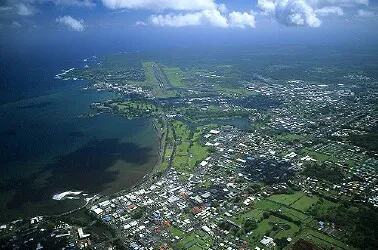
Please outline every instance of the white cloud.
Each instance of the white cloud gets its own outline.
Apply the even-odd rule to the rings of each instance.
[[[212,26],[221,27],[228,27],[228,22],[227,18],[222,15],[219,10],[205,10],[201,13],[203,14],[203,19],[204,23],[208,23],[212,25]]]
[[[168,9],[175,10],[198,10],[217,9],[217,5],[214,0],[102,0],[103,5],[111,9],[123,8],[134,9],[141,9],[160,10],[164,10]]]
[[[22,28],[22,26],[19,22],[15,21],[14,20],[11,24],[11,27],[19,29],[20,28]]]
[[[137,22],[136,20],[136,25],[139,26],[145,26],[148,24],[146,22],[138,20]]]
[[[255,27],[255,19],[253,15],[245,12],[244,13],[238,12],[231,12],[228,16],[224,15],[218,10],[204,10],[198,12],[182,14],[151,15],[150,19],[151,23],[156,26],[169,27],[197,26],[207,24],[217,27],[227,28],[228,27],[237,27],[241,28],[250,27]]]
[[[275,2],[271,0],[258,0],[257,6],[264,12],[262,13],[267,15],[274,12],[275,12],[276,6]]]
[[[218,6],[218,10],[222,13],[226,13],[228,10],[226,5],[222,3],[223,4],[219,4]]]
[[[84,21],[83,20],[79,20],[74,18],[70,16],[61,16],[56,19],[56,22],[60,23],[68,27],[73,30],[78,31],[84,31],[85,27],[84,25]]]
[[[300,26],[319,27],[321,24],[321,22],[316,15],[312,7],[308,5],[306,1],[298,0],[290,0],[286,1],[277,1],[275,7],[275,14],[276,18],[279,22],[288,26]]]
[[[44,4],[53,4],[60,7],[70,6],[77,7],[92,7],[96,6],[93,0],[11,0],[5,1],[5,5],[0,7],[0,14],[4,14],[26,16],[31,16],[35,15],[39,11],[38,7]]]
[[[8,6],[0,6],[0,12],[4,12],[11,11],[13,8],[14,7]]]
[[[361,9],[359,11],[358,9],[357,15],[360,17],[374,17],[375,15],[375,13],[374,12]]]
[[[135,9],[146,9],[154,11],[158,10],[163,11],[163,10],[186,11],[182,13],[175,12],[166,14],[157,14],[151,15],[149,20],[154,26],[169,27],[174,27],[195,26],[207,24],[218,27],[248,27],[246,26],[254,27],[254,15],[246,13],[233,12],[232,15],[228,15],[228,10],[225,4],[217,4],[215,0],[138,0],[102,0],[105,6],[112,9],[122,8]]]
[[[29,4],[20,3],[15,6],[17,10],[17,14],[23,16],[33,16],[36,12],[37,11],[34,7]]]
[[[233,11],[235,12],[230,13],[229,16],[230,26],[242,28],[248,27],[252,27],[255,28],[255,19],[254,15],[250,14],[246,12],[242,13]]]
[[[201,12],[197,12],[195,13],[189,13],[184,15],[182,14],[175,15],[171,14],[163,15],[152,15],[150,18],[152,24],[156,26],[169,27],[177,27],[192,26],[196,26],[201,24],[201,20],[202,14]]]
[[[322,23],[318,16],[323,16],[334,15],[343,16],[344,12],[343,8],[348,8],[362,6],[369,6],[369,0],[258,0],[257,8],[260,8],[262,14],[271,16],[280,23],[289,26],[300,26],[319,27]]]
[[[369,0],[309,0],[307,1],[311,6],[321,8],[319,7],[328,6],[338,6],[349,7],[357,5],[365,5],[365,6],[369,5]]]
[[[93,7],[97,5],[91,0],[44,0],[46,1],[50,1],[54,3],[55,5],[60,6],[70,6],[87,7]]]
[[[192,13],[180,14],[155,15],[152,15],[150,19],[152,24],[157,26],[168,27],[177,27],[192,26],[196,26],[201,25],[207,23],[213,26],[220,27],[228,27],[228,22],[227,18],[222,15],[219,10],[214,10],[210,9]]]
[[[344,12],[342,8],[340,7],[333,6],[329,7],[325,7],[318,9],[315,10],[315,13],[321,16],[335,15],[342,16],[344,15]]]

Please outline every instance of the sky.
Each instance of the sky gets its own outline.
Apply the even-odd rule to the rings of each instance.
[[[66,43],[70,46],[86,46],[90,43],[96,44],[100,43],[106,46],[119,46],[123,41],[141,48],[150,47],[152,43],[157,46],[204,45],[232,43],[250,43],[273,44],[289,42],[327,44],[350,43],[359,43],[364,42],[374,44],[378,41],[378,1],[374,0],[225,0],[39,0],[0,0],[0,49],[4,50],[11,47],[46,46],[53,43]]]

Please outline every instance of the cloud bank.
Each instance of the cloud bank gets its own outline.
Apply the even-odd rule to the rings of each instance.
[[[83,20],[79,20],[67,15],[66,16],[62,16],[57,18],[56,21],[57,22],[64,25],[73,30],[76,31],[80,32],[85,30],[84,22]]]
[[[243,28],[250,27],[255,28],[255,19],[254,15],[246,12],[242,13],[233,11],[235,12],[233,12],[229,14],[230,26],[234,27]]]
[[[19,22],[15,21],[14,20],[11,24],[12,27],[17,29],[22,28],[22,26]]]
[[[255,27],[255,18],[253,15],[246,12],[243,13],[239,12],[233,12],[229,14],[223,13],[219,10],[203,10],[203,11],[191,13],[183,14],[152,15],[150,18],[151,23],[156,26],[167,27],[173,27],[196,26],[208,24],[212,26],[224,28],[231,27],[245,28],[246,27]]]
[[[343,16],[344,14],[344,12],[342,8],[334,6],[330,7],[325,7],[318,9],[314,10],[316,11],[314,12],[320,16],[325,16],[332,15]]]
[[[34,7],[29,4],[19,3],[20,4],[16,4],[15,6],[17,10],[17,14],[21,16],[33,16],[37,11]]]
[[[214,0],[102,0],[103,5],[111,9],[127,8],[130,9],[138,9],[161,10],[168,10],[166,9],[175,10],[193,10],[191,11],[199,10],[216,9],[217,5]]]
[[[15,14],[26,17],[35,15],[38,12],[40,12],[39,7],[45,4],[52,4],[58,7],[95,7],[96,5],[93,0],[8,0],[2,1],[0,0],[0,17],[3,11],[7,11],[8,13]]]
[[[367,17],[365,18],[374,17],[376,16],[374,12],[361,9],[357,11],[357,16],[362,17]]]
[[[256,28],[256,18],[261,18],[268,17],[280,24],[288,26],[320,27],[329,16],[338,17],[348,16],[360,20],[363,18],[376,18],[377,16],[373,9],[369,9],[369,0],[257,0],[257,5],[253,6],[253,0],[251,3],[250,10],[234,11],[219,0],[100,0],[4,0],[3,2],[0,0],[0,17],[9,22],[30,19],[34,16],[43,12],[42,6],[61,9],[68,6],[70,10],[77,7],[84,7],[90,9],[96,6],[107,10],[111,9],[115,13],[121,13],[142,10],[147,17],[133,21],[136,26],[143,26],[150,25],[162,27],[178,27],[206,25],[224,28]],[[57,18],[56,21],[67,26],[76,31],[83,31],[85,27],[83,22],[68,15]]]
[[[233,12],[229,14],[226,5],[221,3],[219,4],[214,0],[101,0],[104,6],[111,9],[144,9],[161,12],[165,10],[173,11],[172,13],[164,14],[154,14],[150,16],[149,23],[155,26],[168,27],[180,27],[205,25],[205,24],[217,27],[237,27],[241,28],[250,27],[255,27],[255,17],[249,13]],[[138,22],[137,26],[142,26]]]
[[[299,26],[318,27],[323,23],[318,16],[327,16],[332,15],[343,16],[344,12],[343,8],[348,8],[360,6],[369,6],[369,0],[259,0],[257,5],[264,15],[268,15],[275,19],[279,23],[288,26]]]
[[[90,7],[94,7],[97,5],[91,0],[47,0],[45,1],[50,1],[54,3],[55,5],[60,6],[72,6],[83,7],[87,7],[92,8]]]

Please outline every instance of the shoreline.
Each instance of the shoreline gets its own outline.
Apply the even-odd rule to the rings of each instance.
[[[164,117],[163,119],[165,124],[164,131],[163,133],[162,133],[160,125],[156,118],[152,118],[151,123],[155,130],[159,140],[159,149],[157,153],[158,158],[153,167],[152,170],[148,175],[152,175],[156,173],[156,172],[159,168],[162,162],[164,155],[164,151],[166,139],[167,130],[166,132],[167,122]],[[164,137],[163,139],[163,135],[164,133]]]
[[[166,137],[163,138],[160,125],[156,118],[150,118],[149,121],[153,128],[159,141],[159,146],[156,155],[157,158],[150,169],[146,173],[137,183],[129,187],[127,187],[119,191],[106,195],[101,195],[101,193],[93,194],[93,197],[97,198],[87,201],[80,199],[83,203],[76,207],[72,208],[68,211],[64,211],[58,214],[54,214],[50,215],[46,214],[37,214],[23,218],[21,220],[27,220],[34,217],[39,216],[43,217],[47,219],[55,217],[65,216],[80,210],[85,209],[89,210],[88,206],[92,204],[93,201],[104,200],[111,198],[121,193],[126,193],[145,184],[150,181],[159,168],[161,164],[163,157],[164,150]],[[7,222],[3,221],[2,223],[11,223],[12,221]],[[165,126],[167,122],[165,119]]]
[[[112,196],[116,193],[125,191],[126,190],[130,190],[142,184],[146,181],[159,169],[163,153],[164,145],[161,127],[161,123],[155,118],[142,118],[144,121],[143,122],[144,126],[149,127],[150,138],[149,141],[152,139],[151,144],[153,145],[151,153],[149,157],[149,165],[145,169],[138,179],[133,179],[136,180],[134,185],[130,183],[124,183],[118,187],[122,189],[114,190],[107,193],[102,190],[99,192],[89,194],[92,195],[100,195],[101,197]],[[60,209],[56,211],[53,211],[42,209],[39,212],[35,211],[25,216],[19,216],[15,212],[15,215],[11,214],[8,219],[1,220],[2,224],[11,222],[20,218],[24,220],[38,216],[42,216],[46,218],[62,213],[63,214],[69,213],[73,210],[79,210],[88,205],[85,199],[76,199],[73,203],[69,204],[71,201],[64,201],[68,203],[66,209]],[[52,207],[51,203],[53,202],[59,205],[62,201],[54,201],[53,196],[57,193],[53,192],[48,200],[46,199],[47,207]],[[35,98],[27,99],[25,100],[39,101],[40,96]],[[20,106],[19,102],[24,102],[24,100],[18,101],[15,103]],[[125,122],[129,121],[124,117],[122,117]],[[108,115],[114,115],[116,114],[110,113]],[[77,92],[77,90],[73,90],[72,92]],[[69,186],[66,190],[70,190]],[[55,94],[51,94],[47,96],[54,95]],[[87,190],[82,190],[85,192]]]
[[[157,152],[157,158],[153,166],[137,183],[132,186],[126,188],[114,193],[107,195],[103,195],[102,198],[100,194],[94,194],[95,198],[97,195],[97,199],[94,199],[89,201],[85,201],[84,200],[85,204],[70,210],[58,215],[54,216],[57,217],[69,214],[85,208],[89,209],[86,207],[91,204],[91,202],[110,198],[117,195],[121,193],[126,193],[145,184],[149,181],[150,181],[152,176],[156,173],[160,166],[162,162],[165,144],[166,136],[166,131],[164,132],[165,136],[163,139],[162,134],[157,118],[150,118],[150,122],[154,129],[159,140],[159,148]],[[163,119],[165,120],[165,124],[167,127],[167,122],[164,117]],[[47,215],[43,217],[52,217]]]
[[[157,123],[157,118],[150,118],[150,122],[154,129],[156,133],[159,140],[159,148],[157,152],[157,158],[151,169],[145,174],[141,180],[140,180],[134,185],[109,195],[106,195],[99,199],[104,199],[113,197],[122,193],[126,193],[130,191],[143,185],[152,180],[151,176],[152,178],[159,168],[162,162],[164,151],[166,138],[167,130],[166,132],[167,126],[167,122],[165,117],[163,117],[165,125],[164,139],[162,136],[163,132],[162,134],[158,121]]]

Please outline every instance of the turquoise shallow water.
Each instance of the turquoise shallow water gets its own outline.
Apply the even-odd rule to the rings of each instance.
[[[80,202],[72,200],[64,201],[52,201],[52,196],[57,193],[69,190],[80,190],[91,194],[98,193],[111,193],[134,185],[152,168],[156,160],[156,153],[158,149],[158,139],[149,120],[142,119],[130,121],[120,116],[105,114],[88,118],[81,116],[92,112],[89,107],[90,103],[113,98],[113,94],[105,92],[97,92],[93,90],[71,90],[10,103],[0,106],[0,115],[1,119],[0,128],[0,222],[12,220],[19,217],[32,216],[40,214],[56,214],[77,206]]]

